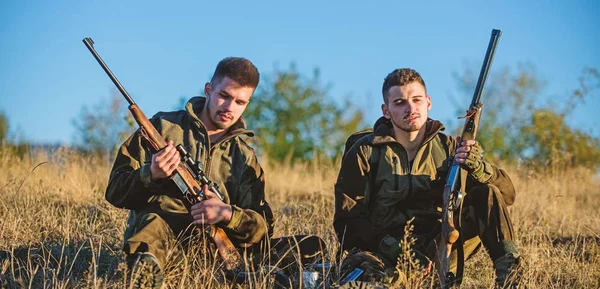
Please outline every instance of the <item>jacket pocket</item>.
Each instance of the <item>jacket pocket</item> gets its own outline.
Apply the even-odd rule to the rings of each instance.
[[[370,200],[370,219],[373,224],[380,228],[387,228],[391,226],[403,225],[406,221],[406,217],[401,213],[399,209],[404,201],[409,197],[407,176],[393,174],[393,185],[384,186],[376,193],[375,197]]]

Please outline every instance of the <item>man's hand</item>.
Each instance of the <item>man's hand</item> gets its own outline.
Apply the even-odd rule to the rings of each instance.
[[[489,164],[487,164],[488,168],[486,171],[486,165],[483,159],[483,150],[478,142],[473,140],[462,141],[459,137],[458,139],[460,145],[456,151],[455,159],[458,164],[464,169],[469,172],[474,179],[482,183],[487,183],[491,179],[493,172],[492,172]]]
[[[191,214],[194,220],[194,224],[199,225],[210,225],[222,222],[226,224],[230,221],[232,216],[233,210],[232,206],[221,201],[219,197],[213,192],[209,190],[207,185],[204,185],[203,188],[204,193],[207,199],[196,204],[191,207]]]
[[[168,141],[167,146],[157,153],[152,156],[152,160],[150,168],[151,172],[151,177],[152,181],[154,181],[170,177],[173,172],[177,167],[181,161],[179,153],[173,145],[173,141]]]
[[[460,141],[460,146],[457,148],[455,158],[457,163],[461,164],[464,169],[470,172],[477,170],[481,166],[483,159],[483,151],[481,147],[477,141],[473,140],[469,140],[465,141]]]

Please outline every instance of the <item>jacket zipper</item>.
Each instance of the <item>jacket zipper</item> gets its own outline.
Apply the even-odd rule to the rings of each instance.
[[[211,167],[212,166],[210,164],[215,147],[220,146],[223,142],[228,140],[236,136],[237,135],[230,135],[223,138],[214,144],[211,144],[210,139],[209,137],[208,140],[208,147],[209,147],[206,159],[205,168],[205,173],[208,178]]]
[[[394,184],[394,190],[398,190],[399,188],[399,176],[398,163],[398,159],[395,155],[392,159],[393,164]]]
[[[210,140],[210,138],[207,134],[207,145],[208,147],[206,156],[205,167],[205,173],[206,177],[210,179],[210,175],[209,173],[211,166],[210,164],[211,156],[213,152],[213,145],[212,147]]]
[[[206,156],[204,166],[204,172],[206,176],[210,179],[210,174],[211,166],[210,162],[211,160],[214,147],[221,144],[223,142],[233,138],[243,133],[241,133],[229,134],[225,136],[220,140],[213,145],[211,145],[210,138],[210,137],[207,132],[207,130],[203,123],[199,121],[200,125],[204,130],[206,132],[207,144],[208,149],[206,151]]]
[[[409,195],[412,194],[412,189],[413,185],[412,184],[412,166],[410,160],[408,163],[408,189]]]
[[[238,135],[230,135],[226,136],[214,144],[215,145],[211,144],[210,138],[207,133],[206,135],[207,142],[207,149],[205,149],[206,153],[204,164],[204,172],[206,176],[210,179],[209,175],[210,177],[211,163],[210,163],[212,156],[213,151],[214,153],[214,148],[219,145],[224,141],[228,140]],[[204,148],[202,144],[200,145]]]
[[[392,158],[394,174],[394,186],[395,190],[399,190],[399,177],[398,158],[395,156]],[[406,157],[407,162],[408,174],[407,172],[408,182],[408,191],[410,195],[412,192],[413,185],[412,174],[412,170],[413,164],[412,166],[409,160],[408,162],[408,154],[405,150],[404,152]],[[434,139],[437,133],[436,131],[436,133],[432,135],[426,139],[424,141],[419,148],[417,152],[417,153],[430,142]]]

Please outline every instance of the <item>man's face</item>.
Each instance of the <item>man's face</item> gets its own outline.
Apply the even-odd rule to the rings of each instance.
[[[213,126],[218,129],[226,129],[232,126],[241,116],[247,106],[255,88],[242,86],[235,81],[225,76],[222,80],[216,82],[213,87],[210,82],[205,84],[205,94],[207,98],[206,106],[208,119],[211,123],[206,124],[210,130],[212,125]]]
[[[393,86],[388,91],[388,104],[382,104],[382,110],[384,117],[390,120],[395,127],[406,132],[411,132],[420,130],[425,123],[428,117],[428,112],[431,107],[431,101],[423,85],[417,82],[413,82],[406,85],[400,86]]]

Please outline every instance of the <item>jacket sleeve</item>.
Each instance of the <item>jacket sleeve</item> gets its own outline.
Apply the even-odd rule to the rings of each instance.
[[[514,203],[516,195],[516,191],[513,184],[511,179],[505,171],[499,168],[494,165],[491,165],[494,172],[492,177],[489,182],[489,183],[494,185],[499,188],[505,203],[508,207]]]
[[[358,249],[376,252],[379,250],[379,244],[385,235],[385,232],[372,226],[368,218],[369,215],[368,198],[369,187],[371,183],[368,179],[375,179],[370,175],[371,167],[370,169],[369,157],[372,151],[372,147],[365,145],[360,146],[357,142],[347,153],[342,161],[341,168],[335,186],[335,212],[333,224],[340,243],[344,249],[358,248]]]
[[[226,231],[232,242],[239,244],[252,244],[257,243],[267,237],[271,237],[273,233],[273,228],[274,220],[272,211],[265,198],[265,189],[264,172],[253,152],[249,159],[249,163],[246,165],[237,194],[238,198],[231,203],[233,209],[233,213],[230,221],[226,226]]]
[[[160,184],[151,181],[151,175],[150,168],[151,156],[150,152],[146,150],[142,143],[142,139],[139,128],[122,145],[119,149],[112,169],[109,178],[108,185],[106,189],[105,196],[106,200],[117,207],[133,210],[137,209],[147,203],[147,200],[160,189]]]
[[[482,164],[484,168],[485,173],[491,176],[486,183],[492,184],[497,187],[500,191],[503,197],[505,204],[509,206],[513,204],[515,200],[516,195],[516,191],[512,182],[506,171],[497,167],[488,161],[484,157]],[[456,138],[448,137],[448,145],[450,152],[451,156],[455,156],[458,145]],[[474,178],[470,177],[467,180],[467,186],[470,187],[479,183]]]

